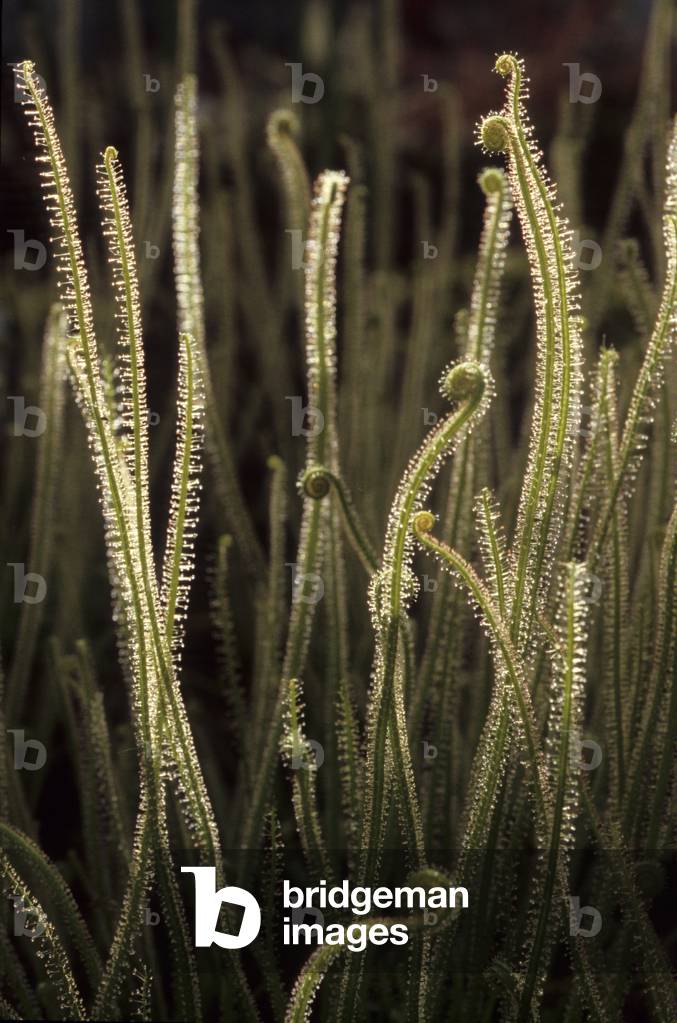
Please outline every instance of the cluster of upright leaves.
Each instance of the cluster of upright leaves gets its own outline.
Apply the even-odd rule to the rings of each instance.
[[[510,80],[503,112],[489,115],[481,124],[480,139],[486,149],[507,151],[511,182],[528,256],[534,292],[538,342],[535,399],[528,457],[512,554],[515,564],[514,635],[521,646],[527,646],[537,609],[541,608],[562,515],[562,496],[571,465],[580,412],[581,378],[581,329],[577,274],[575,270],[570,229],[558,214],[554,188],[549,182],[524,109],[523,92],[525,88],[523,62],[509,53],[498,58],[495,69]]]
[[[418,682],[411,703],[411,730],[416,734],[424,706],[428,701],[430,722],[437,722],[430,739],[439,753],[433,762],[427,797],[426,827],[433,830],[440,816],[435,810],[436,805],[449,806],[455,780],[451,751],[454,723],[458,710],[459,678],[462,660],[461,630],[457,626],[465,608],[461,594],[450,593],[445,574],[436,590]],[[475,361],[487,371],[496,370],[492,366],[500,290],[510,225],[512,204],[507,180],[500,168],[487,168],[480,174],[479,183],[486,197],[485,215],[468,315],[461,320],[465,359]],[[487,424],[483,423],[462,441],[453,462],[443,529],[448,542],[466,551],[472,542],[473,497],[488,472],[487,460],[483,455],[487,432]]]
[[[382,565],[370,584],[371,615],[376,635],[376,658],[371,702],[367,759],[367,789],[362,840],[364,877],[370,877],[377,863],[385,814],[382,764],[385,760],[387,743],[394,761],[398,799],[405,823],[407,842],[411,856],[422,866],[425,856],[407,735],[404,702],[404,659],[400,636],[408,607],[415,593],[416,584],[411,565],[414,548],[411,526],[414,516],[420,509],[443,462],[485,410],[488,400],[489,378],[478,362],[462,362],[445,371],[440,386],[442,395],[459,406],[435,427],[408,466],[394,500],[388,520]]]
[[[198,977],[169,838],[174,831],[225,879],[219,837],[179,684],[197,529],[203,432],[226,520],[214,569],[212,615],[239,761],[235,794],[215,779],[229,837],[244,850],[238,880],[254,886],[262,875],[273,926],[284,807],[288,804],[309,875],[331,879],[347,865],[360,882],[377,883],[389,843],[397,843],[421,884],[448,883],[429,866],[442,839],[458,847],[451,869],[473,893],[473,920],[467,931],[459,914],[432,930],[411,918],[406,1008],[409,1018],[445,1019],[452,998],[458,1018],[491,1018],[493,1012],[526,1023],[539,1016],[553,960],[566,934],[580,989],[562,995],[566,1018],[617,1019],[630,984],[611,993],[597,955],[569,926],[571,889],[582,870],[575,843],[583,823],[607,861],[613,887],[593,868],[603,915],[611,918],[619,891],[633,930],[614,933],[604,953],[625,975],[637,954],[645,1000],[656,1020],[670,1020],[675,994],[631,849],[644,844],[648,877],[659,880],[670,834],[665,811],[674,792],[674,737],[677,730],[677,521],[674,502],[674,403],[665,369],[677,329],[677,122],[666,147],[661,289],[653,285],[633,244],[621,247],[627,302],[645,344],[634,386],[618,393],[616,351],[602,349],[591,387],[590,421],[581,432],[583,321],[571,234],[526,117],[526,71],[518,56],[503,54],[495,69],[508,80],[504,107],[481,122],[478,136],[485,150],[505,152],[508,168],[482,171],[485,213],[469,307],[456,318],[458,359],[443,372],[440,391],[453,407],[427,434],[395,487],[381,556],[375,551],[346,479],[374,485],[359,499],[373,520],[379,456],[388,446],[381,402],[397,319],[391,264],[392,135],[385,129],[375,169],[376,275],[364,276],[366,189],[359,146],[346,139],[352,186],[343,172],[325,171],[311,190],[292,114],[281,109],[270,117],[266,136],[282,177],[286,228],[303,240],[303,270],[284,271],[272,293],[255,222],[240,129],[226,141],[239,201],[233,213],[250,287],[242,318],[262,334],[264,370],[277,388],[287,381],[278,325],[290,311],[305,318],[307,384],[306,461],[299,483],[302,513],[289,610],[285,608],[285,465],[271,456],[270,551],[267,563],[236,475],[235,452],[208,361],[200,252],[198,110],[188,39],[175,101],[172,225],[179,334],[176,441],[167,531],[161,563],[151,542],[147,403],[138,272],[123,174],[115,150],[105,149],[98,171],[99,194],[116,304],[118,343],[115,361],[100,355],[71,185],[48,101],[30,62],[20,68],[52,225],[61,298],[48,323],[43,367],[51,430],[40,452],[31,563],[47,565],[51,541],[45,507],[50,502],[59,437],[61,367],[65,358],[86,425],[101,498],[122,668],[129,682],[138,759],[138,810],[131,836],[88,646],[68,658],[54,641],[51,654],[71,743],[82,729],[76,763],[87,870],[103,860],[102,836],[116,846],[120,882],[92,881],[95,899],[122,906],[115,926],[98,923],[91,936],[60,873],[18,827],[0,822],[2,883],[46,924],[39,940],[59,1012],[73,1018],[152,1013],[151,998],[166,1000],[165,972],[151,940],[140,972],[132,964],[149,895],[156,892],[169,935],[174,1009],[181,1018],[201,1018],[205,986]],[[510,333],[498,311],[513,203],[528,256],[536,319],[535,381],[526,458],[495,466],[488,454],[508,421],[506,387],[493,388],[506,361],[495,340]],[[312,955],[287,993],[269,939],[257,962],[265,998],[277,1017],[300,1023],[318,998],[331,1019],[356,1019],[373,996],[363,957],[330,945]],[[414,405],[424,394],[428,359],[453,246],[453,222],[447,215],[444,260],[416,274],[403,398]],[[375,647],[370,687],[351,673],[344,535],[366,573]],[[253,685],[243,687],[232,573],[239,558],[255,595]],[[417,550],[443,568],[422,641],[413,625]],[[24,614],[10,676],[9,711],[16,713],[34,654],[39,619]],[[5,1016],[41,1011],[21,961],[0,935],[14,1004],[0,1002]],[[240,962],[230,957],[218,994],[222,1014],[257,1014]],[[614,248],[636,190],[639,155],[627,152],[608,230]],[[643,115],[655,112],[666,71],[649,63],[629,138],[648,146]],[[652,525],[661,542],[653,563],[639,544],[637,480],[650,480]],[[604,741],[604,766],[592,792],[579,774],[587,729]],[[501,855],[531,845],[537,850],[527,899]],[[228,119],[236,126],[237,78],[227,47],[213,43],[227,89]],[[345,345],[337,344],[337,258],[345,203],[344,237]],[[434,534],[433,485],[452,456],[439,537]],[[0,810],[18,814],[23,794],[0,775]],[[648,50],[658,58],[669,11],[659,0]],[[387,3],[383,52],[387,74],[393,76],[392,11]],[[277,754],[289,773],[291,797],[276,805]],[[417,224],[429,224],[429,196],[419,181],[415,187]],[[323,720],[322,774],[308,729]],[[139,220],[146,221],[148,181],[138,180]],[[515,466],[522,484],[512,509],[508,474]],[[339,428],[351,415],[348,452],[339,453]],[[419,744],[436,751],[431,770],[421,771]],[[405,452],[409,441],[404,421],[394,447]],[[590,598],[590,582],[602,587],[603,605]],[[596,299],[609,288],[608,257]],[[647,605],[635,626],[631,601]],[[473,612],[489,644],[474,635]],[[475,744],[470,764],[459,754]],[[138,144],[148,147],[141,118]]]
[[[318,466],[337,467],[335,372],[336,305],[335,272],[343,201],[348,182],[345,173],[326,171],[317,179],[310,217],[309,237],[306,244],[305,285],[305,328],[309,407],[315,420],[308,429],[306,469]],[[254,848],[259,840],[269,797],[270,782],[281,737],[287,747],[297,744],[296,726],[292,727],[296,704],[295,688],[304,671],[315,607],[318,601],[317,587],[323,585],[320,573],[325,562],[329,521],[329,508],[327,502],[305,493],[297,556],[293,564],[292,603],[281,670],[281,680],[265,747],[258,766],[250,808],[246,816],[242,844],[245,849]],[[302,816],[313,813],[314,798],[307,792],[295,804],[302,813],[299,824],[303,833],[317,832],[317,827]],[[304,770],[295,780],[294,787],[308,788],[312,776]]]
[[[113,411],[105,394],[86,270],[68,175],[49,102],[29,61],[20,67],[28,117],[33,128],[48,209],[57,241],[55,255],[67,325],[67,358],[74,390],[85,420],[103,508],[112,584],[122,617],[123,646],[133,684],[132,701],[139,759],[141,792],[129,879],[110,955],[98,989],[93,1012],[108,1015],[116,1006],[127,975],[132,942],[142,922],[145,892],[154,878],[159,883],[163,904],[174,925],[178,996],[183,1010],[193,1016],[199,1012],[199,992],[169,844],[165,790],[168,777],[177,785],[182,816],[205,859],[219,864],[218,837],[182,701],[177,676],[187,595],[192,575],[204,395],[195,341],[187,332],[180,335],[177,445],[162,583],[158,581],[151,540],[148,468],[148,426],[139,295],[130,217],[122,174],[115,150],[106,148],[99,169],[99,194],[118,310],[120,360]]]

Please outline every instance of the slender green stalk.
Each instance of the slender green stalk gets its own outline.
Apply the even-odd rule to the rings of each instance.
[[[237,745],[239,754],[243,755],[246,749],[245,737],[247,730],[247,717],[242,685],[242,666],[238,649],[236,628],[229,590],[231,567],[232,537],[226,534],[219,538],[213,580],[213,593],[211,610],[214,630],[218,640],[218,652],[222,667],[222,682],[230,719],[228,725]]]
[[[308,742],[303,730],[303,711],[297,680],[291,679],[289,683],[289,690],[281,746],[282,755],[291,770],[293,801],[301,842],[313,877],[331,878],[332,874],[317,811],[316,800],[316,779],[318,765],[313,748]]]
[[[261,628],[257,646],[260,652],[253,698],[253,733],[257,736],[264,736],[267,731],[269,716],[276,700],[280,674],[284,625],[285,601],[285,530],[287,522],[287,499],[286,495],[287,475],[286,466],[278,456],[269,456],[268,466],[271,471],[271,482],[269,504],[269,561],[266,590],[261,618]]]
[[[486,198],[483,227],[468,314],[464,327],[463,349],[465,359],[477,362],[487,370],[491,368],[497,322],[499,299],[511,218],[511,202],[507,180],[501,169],[484,168],[477,180]],[[440,580],[435,594],[426,644],[411,709],[411,735],[417,735],[426,699],[431,688],[444,690],[443,699],[448,699],[450,684],[449,675],[456,672],[458,665],[458,645],[455,637],[460,633],[453,628],[458,612],[456,594],[450,594],[446,575]],[[450,544],[466,551],[470,541],[471,504],[481,470],[478,448],[480,432],[470,435],[461,445],[453,463],[444,527],[444,534]],[[437,773],[447,768],[446,757],[437,757],[435,767]],[[437,794],[431,785],[431,804]],[[448,717],[441,713],[440,718],[446,722]],[[449,652],[449,646],[455,646],[456,650]],[[449,662],[456,665],[449,670]]]
[[[480,127],[481,141],[487,149],[507,150],[512,187],[527,248],[535,296],[538,342],[538,362],[535,411],[515,543],[515,597],[513,613],[513,637],[523,645],[528,643],[553,554],[559,524],[562,486],[573,457],[573,446],[579,414],[581,348],[578,285],[566,223],[556,214],[556,199],[528,127],[522,99],[524,69],[521,61],[506,53],[496,61],[496,71],[510,78],[504,113],[487,116]]]
[[[553,652],[555,671],[553,682],[552,717],[548,738],[553,794],[552,827],[545,859],[545,876],[536,916],[534,934],[530,935],[523,986],[521,990],[517,1019],[521,1023],[528,1023],[539,1004],[553,937],[553,897],[557,886],[558,874],[565,874],[567,849],[573,842],[572,831],[578,810],[577,775],[579,765],[576,761],[577,745],[585,670],[586,643],[584,591],[585,565],[570,563],[566,566],[562,590],[562,615],[557,634],[558,645]]]
[[[325,721],[333,722],[337,706],[349,684],[349,670],[350,660],[346,574],[340,518],[336,505],[333,501],[330,508],[327,542],[327,576],[325,612],[329,641],[327,648],[324,711]],[[339,849],[341,845],[341,832],[340,809],[341,779],[338,746],[338,730],[332,724],[325,733],[325,759],[328,769],[324,774],[324,799],[326,810],[329,849]]]
[[[351,185],[346,199],[343,270],[341,286],[341,296],[344,315],[342,374],[343,383],[340,390],[340,430],[348,463],[356,473],[363,463],[363,418],[366,411],[365,390],[369,382],[369,375],[365,371],[367,364],[367,350],[364,343],[365,337],[366,292],[365,271],[367,190],[364,180],[363,160],[359,146],[352,138],[344,136],[342,142],[346,152],[346,159]]]
[[[227,434],[219,416],[217,402],[212,386],[205,343],[204,304],[200,269],[198,184],[199,166],[199,144],[197,128],[197,82],[190,74],[180,82],[176,95],[175,116],[175,169],[172,213],[173,227],[174,268],[177,296],[179,330],[195,339],[197,359],[205,393],[207,442],[230,529],[242,551],[245,565],[256,580],[264,574],[264,560],[248,509],[242,495]]]
[[[335,386],[335,268],[344,196],[348,181],[344,173],[327,171],[317,181],[310,225],[309,256],[306,266],[306,343],[309,403],[314,421],[308,431],[307,461],[308,467],[328,461],[332,466],[337,458],[335,432],[336,409]],[[260,837],[282,728],[282,717],[288,698],[289,680],[302,677],[318,593],[324,589],[321,572],[329,508],[325,503],[305,497],[298,552],[293,568],[292,605],[279,691],[254,781],[249,812],[245,817],[240,846],[252,853]],[[247,859],[247,870],[251,869],[254,855]]]
[[[302,480],[303,491],[310,497],[319,500],[327,496],[329,484],[334,490],[338,503],[347,537],[354,551],[368,575],[371,576],[378,571],[378,558],[373,546],[359,517],[351,495],[344,480],[325,466],[312,466],[304,472]]]
[[[626,748],[628,732],[627,723],[624,719],[629,705],[627,687],[625,683],[629,653],[626,641],[628,629],[629,573],[627,560],[628,538],[625,501],[620,496],[614,507],[605,575],[611,592],[605,602],[605,657],[609,707],[607,718],[610,732],[614,738],[610,757],[614,804],[617,814],[622,803],[626,779]],[[607,487],[611,487],[618,472],[619,451],[618,420],[616,401],[616,382],[612,364],[606,377],[606,390],[602,396],[600,408],[602,435],[600,460]]]
[[[282,109],[274,112],[268,120],[266,135],[268,144],[273,152],[279,165],[284,186],[287,211],[286,221],[288,225],[288,230],[300,232],[304,244],[311,204],[311,187],[306,167],[295,140],[300,128],[298,121],[291,111]]]
[[[668,845],[670,832],[669,823],[665,826],[664,817],[665,809],[670,807],[670,793],[674,791],[674,769],[670,751],[677,733],[677,636],[675,608],[675,594],[677,590],[677,509],[672,516],[667,530],[661,566],[661,578],[662,588],[659,609],[660,658],[657,662],[656,679],[665,677],[669,686],[669,700],[665,701],[659,718],[655,747],[657,751],[658,765],[647,832],[647,845],[649,849],[659,848],[659,837],[664,845]],[[665,676],[660,673],[660,661],[666,663]]]
[[[389,734],[402,790],[408,792],[406,839],[409,850],[421,867],[424,856],[420,821],[409,760],[408,740],[402,711],[398,707],[402,699],[402,681],[398,637],[401,620],[413,595],[414,584],[410,564],[413,553],[412,520],[426,496],[443,460],[458,444],[485,410],[488,398],[486,373],[476,363],[466,362],[452,367],[442,379],[442,394],[460,406],[435,427],[410,463],[401,483],[392,506],[387,527],[382,568],[371,584],[371,611],[377,638],[377,647],[374,676],[375,683],[371,698],[367,760],[367,781],[363,816],[361,877],[370,878],[378,864],[380,835],[383,825],[385,795],[381,765],[385,757],[386,739]]]
[[[65,1019],[86,1020],[85,1007],[67,954],[53,924],[45,912],[39,900],[35,897],[12,864],[3,850],[0,854],[0,875],[3,893],[13,899],[15,913],[24,913],[24,924],[32,934],[31,942],[36,943],[48,978],[55,990],[59,1007]],[[3,846],[7,838],[8,830],[3,826]]]
[[[201,377],[199,353],[192,335],[182,334],[179,338],[180,349],[179,358],[177,445],[170,501],[170,512],[163,568],[161,597],[168,643],[172,650],[175,670],[179,670],[190,584],[193,577],[200,487],[201,447],[204,413],[204,388]]]
[[[677,620],[677,510],[674,510],[667,528],[661,558],[658,621],[652,672],[649,681],[639,733],[632,754],[630,764],[628,794],[625,804],[624,831],[630,843],[639,839],[638,826],[642,811],[641,794],[645,780],[646,764],[649,760],[651,747],[656,742],[657,730],[661,739],[665,740],[664,746],[657,744],[659,762],[656,783],[653,794],[649,831],[648,848],[655,849],[660,817],[664,810],[671,769],[671,743],[677,727],[675,721],[677,698],[674,685],[670,685],[671,662],[677,642],[675,635]],[[667,714],[660,708],[667,704]],[[661,727],[662,719],[666,722],[667,728]]]
[[[51,309],[46,324],[43,352],[42,376],[39,405],[45,417],[46,429],[39,439],[31,522],[31,546],[27,561],[30,570],[47,579],[50,574],[54,535],[53,519],[51,511],[56,498],[63,439],[66,323],[61,307],[55,304]],[[12,722],[20,718],[25,691],[34,657],[44,606],[42,601],[36,605],[22,604],[15,648],[7,680],[7,719]]]

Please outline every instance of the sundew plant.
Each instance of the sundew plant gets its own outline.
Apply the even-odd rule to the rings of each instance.
[[[304,63],[282,57],[257,96],[244,86],[243,61],[219,20],[204,27],[190,0],[177,4],[175,53],[154,72],[138,6],[121,0],[115,37],[123,72],[83,95],[82,11],[64,2],[56,56],[28,18],[25,54],[10,67],[16,112],[9,128],[22,209],[32,208],[42,242],[16,227],[11,232],[0,365],[7,398],[2,460],[3,619],[0,676],[0,1019],[331,1021],[675,1021],[675,740],[677,736],[677,373],[677,118],[670,109],[674,5],[653,0],[634,105],[626,111],[603,222],[586,227],[586,177],[593,118],[605,118],[602,82],[579,64],[564,64],[556,132],[532,112],[527,63],[517,52],[491,53],[472,72],[489,103],[472,131],[457,87],[425,74],[419,93],[442,123],[433,165],[405,166],[401,112],[411,98],[400,82],[401,21],[392,0],[355,9],[334,41],[330,7],[309,1],[302,20]],[[283,943],[283,879],[295,884],[466,888],[467,909],[309,912],[311,941]],[[247,948],[195,947],[195,890],[186,867],[213,867],[216,887],[243,887],[261,906],[261,931]],[[315,937],[328,924],[407,925],[406,945],[323,943]],[[240,916],[226,900],[217,925],[237,935]],[[467,193],[460,159],[482,159]]]

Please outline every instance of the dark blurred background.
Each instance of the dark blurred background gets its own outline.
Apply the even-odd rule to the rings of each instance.
[[[581,72],[592,72],[602,81],[602,99],[590,109],[579,103],[580,116],[591,114],[590,141],[585,167],[586,223],[594,227],[603,223],[641,70],[642,49],[651,7],[649,0],[580,0],[470,4],[437,0],[411,0],[398,6],[399,34],[396,41],[397,87],[401,94],[398,121],[398,142],[402,164],[434,171],[440,167],[439,93],[424,90],[423,75],[440,84],[451,82],[460,96],[463,185],[472,182],[483,157],[472,144],[476,120],[501,102],[502,84],[491,71],[495,53],[514,49],[525,58],[532,85],[530,112],[546,149],[556,130],[559,102],[569,89],[568,63],[579,63]],[[384,4],[327,2],[239,3],[203,0],[198,4],[200,96],[218,103],[220,86],[210,41],[215,31],[225,29],[242,79],[244,107],[241,113],[253,145],[261,144],[267,113],[277,105],[289,103],[291,74],[285,63],[302,60],[306,71],[320,71],[328,87],[323,101],[320,140],[313,134],[309,170],[316,173],[328,162],[341,163],[336,141],[342,130],[360,137],[360,125],[352,116],[350,74],[358,59],[351,45],[358,36],[355,26],[368,20],[378,39]],[[27,189],[18,169],[26,158],[25,135],[17,141],[10,62],[30,55],[47,81],[58,113],[65,59],[63,36],[69,10],[77,22],[77,53],[69,55],[77,82],[77,125],[86,132],[91,102],[103,102],[106,141],[115,144],[124,159],[131,147],[134,121],[126,104],[124,2],[72,4],[67,0],[5,0],[2,6],[3,54],[3,201],[6,215],[41,220],[35,190]],[[176,63],[176,11],[173,3],[130,0],[140,21],[144,71],[162,86],[152,98],[152,115],[160,125],[170,112],[171,92],[163,73],[172,81]],[[472,188],[465,189],[463,229],[473,231],[481,201]],[[381,68],[373,67],[374,82],[379,83]]]

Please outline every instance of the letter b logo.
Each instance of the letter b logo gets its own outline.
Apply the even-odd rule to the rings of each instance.
[[[258,902],[251,893],[237,886],[228,886],[216,891],[216,872],[214,867],[182,867],[180,871],[195,874],[195,947],[209,947],[214,943],[225,949],[235,949],[247,946],[257,937],[261,924],[261,914]],[[217,930],[220,909],[224,901],[243,908],[244,912],[238,935],[226,934]]]

